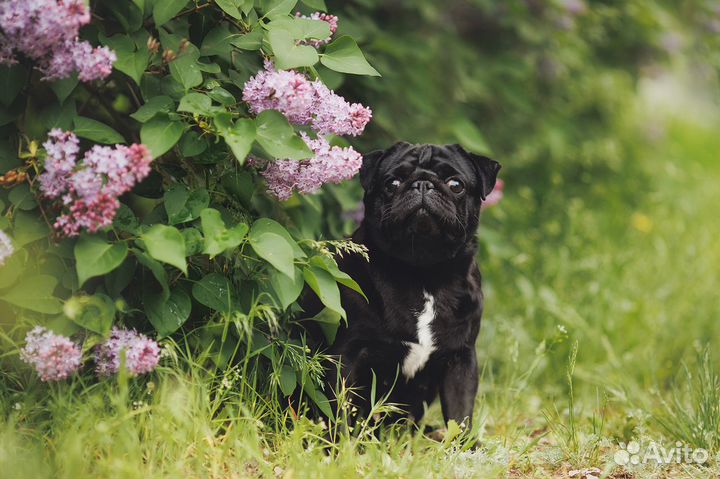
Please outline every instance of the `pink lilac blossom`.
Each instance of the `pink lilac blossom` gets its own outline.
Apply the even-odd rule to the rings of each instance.
[[[4,231],[0,230],[0,266],[4,265],[6,260],[14,253],[14,249],[12,241]]]
[[[307,40],[300,43],[305,44],[309,44],[316,48],[328,44],[331,40],[338,27],[338,17],[334,15],[330,15],[322,12],[315,12],[308,16],[303,16],[300,12],[296,12],[296,17],[305,19],[326,21],[330,28],[330,34],[326,39],[312,40]]]
[[[78,163],[79,149],[79,139],[72,133],[54,129],[49,134],[49,138],[43,145],[48,153],[45,162],[45,172],[39,176],[41,192],[50,199],[59,199],[63,209],[54,226],[66,236],[77,236],[82,229],[94,233],[100,229],[111,225],[120,204],[117,198],[130,190],[150,173],[150,165],[152,157],[147,147],[141,144],[134,144],[130,146],[118,145],[112,147],[96,145],[85,153],[82,162]]]
[[[157,342],[133,330],[125,330],[114,327],[111,332],[109,339],[95,348],[96,373],[101,376],[108,376],[119,372],[121,361],[121,351],[125,351],[125,366],[128,372],[133,376],[151,372],[158,366],[160,355],[160,348]]]
[[[78,40],[78,34],[80,27],[90,22],[90,13],[83,0],[0,0],[0,63],[10,64],[18,62],[14,53],[19,53],[35,61],[39,70],[43,72],[47,80],[65,78],[77,70],[82,81],[89,81],[106,77],[110,74],[116,55],[106,47],[93,48],[88,42]]]
[[[338,183],[351,178],[358,172],[362,164],[362,156],[351,147],[343,148],[336,146],[331,146],[324,138],[310,139],[306,134],[302,133],[302,137],[315,154],[312,158],[304,160],[280,160],[268,162],[261,173],[267,183],[268,191],[279,199],[284,201],[290,197],[295,190],[301,193],[312,193],[316,191],[325,183]],[[259,161],[251,158],[251,165],[262,166]]]
[[[73,373],[80,367],[82,354],[81,349],[78,345],[65,336],[58,335],[40,326],[37,326],[27,334],[25,347],[21,351],[21,359],[35,368],[42,381],[56,381],[65,379]]]
[[[499,203],[502,199],[504,195],[504,190],[505,184],[502,179],[498,179],[494,188],[490,194],[488,195],[483,203],[483,205],[487,207],[495,205]]]
[[[246,82],[243,89],[243,100],[248,103],[251,112],[257,114],[269,109],[275,109],[284,114],[292,124],[310,125],[320,134],[350,135],[355,136],[361,134],[372,116],[372,110],[358,103],[351,104],[328,88],[320,81],[310,82],[303,74],[293,71],[277,71],[269,60],[265,65],[265,69]]]

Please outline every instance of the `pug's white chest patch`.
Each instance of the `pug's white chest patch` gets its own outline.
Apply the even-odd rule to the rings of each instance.
[[[402,372],[407,381],[412,379],[426,364],[435,348],[431,326],[436,314],[435,310],[434,297],[428,293],[424,291],[424,298],[425,300],[423,310],[417,315],[417,331],[418,343],[403,341],[409,348],[408,354],[404,359],[402,365]]]

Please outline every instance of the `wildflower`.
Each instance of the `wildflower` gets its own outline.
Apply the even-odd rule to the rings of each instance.
[[[305,16],[298,12],[297,11],[296,17],[305,19],[326,21],[330,28],[330,35],[324,39],[304,41],[300,43],[311,45],[316,48],[325,45],[331,41],[332,37],[336,31],[338,26],[338,17],[334,15],[330,15],[322,12],[314,12],[309,16]]]
[[[43,144],[48,154],[45,163],[45,172],[39,176],[41,190],[46,197],[61,200],[63,212],[56,221],[54,227],[67,236],[77,236],[83,229],[92,233],[111,224],[120,205],[118,197],[130,190],[149,174],[152,157],[147,147],[141,144],[134,144],[130,146],[118,145],[112,147],[96,145],[85,153],[82,162],[78,163],[79,141],[73,133],[54,129],[49,134],[49,139]]]
[[[56,381],[64,379],[77,370],[80,366],[82,353],[79,346],[68,338],[54,333],[41,326],[37,326],[26,335],[26,344],[21,353],[21,359],[35,368],[42,381]]]
[[[285,71],[277,71],[269,60],[265,65],[265,69],[247,81],[243,89],[243,100],[248,103],[251,112],[257,114],[269,109],[275,109],[284,114],[292,124],[310,125],[320,134],[351,135],[356,136],[362,133],[372,116],[372,110],[358,103],[351,104],[328,88],[320,81],[310,82],[305,75],[291,70]]]
[[[14,249],[13,244],[11,240],[4,231],[0,230],[0,266],[3,266],[6,260],[14,253]]]
[[[79,28],[90,21],[90,13],[83,0],[27,0],[23,1],[7,0],[0,0],[0,62],[7,64],[16,63],[15,53],[20,53],[35,61],[47,80],[69,77],[76,70],[83,82],[105,77],[110,74],[116,55],[107,48],[94,48],[87,42],[78,40]]]
[[[302,133],[302,137],[315,154],[312,158],[298,161],[294,160],[280,160],[269,162],[261,173],[267,183],[269,192],[281,200],[287,200],[294,190],[303,193],[311,193],[316,191],[325,183],[338,183],[353,177],[359,170],[362,164],[362,156],[351,147],[343,148],[336,146],[331,146],[324,138],[310,139],[306,134]],[[251,164],[259,165],[259,161],[252,159]]]
[[[498,179],[494,188],[490,194],[486,198],[482,205],[486,206],[486,207],[495,205],[499,203],[502,199],[504,195],[504,184],[505,186],[504,180]]]
[[[125,367],[132,376],[149,373],[155,369],[158,364],[160,355],[160,348],[157,342],[133,330],[125,330],[114,327],[111,332],[109,339],[96,347],[95,352],[96,371],[98,375],[107,376],[117,373],[120,368],[121,358],[121,352],[125,351]]]

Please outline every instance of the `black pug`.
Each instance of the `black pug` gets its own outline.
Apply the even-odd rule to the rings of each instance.
[[[481,203],[494,188],[500,165],[491,159],[469,153],[458,145],[417,145],[401,142],[384,151],[376,151],[365,156],[360,176],[364,191],[365,218],[351,239],[369,248],[369,263],[357,254],[338,259],[339,267],[358,282],[369,301],[348,288],[341,288],[342,303],[347,312],[347,326],[341,325],[333,345],[325,345],[326,351],[340,359],[340,371],[347,385],[357,389],[354,404],[367,413],[374,372],[377,398],[389,394],[389,402],[400,405],[411,419],[419,421],[424,414],[425,404],[431,403],[439,393],[445,422],[452,420],[470,427],[478,384],[478,373],[475,346],[483,309],[480,272],[475,261],[477,249],[476,233]],[[305,311],[314,314],[322,308],[317,298],[310,298]],[[337,378],[330,374],[327,382],[334,387]],[[323,337],[314,333],[316,341]]]

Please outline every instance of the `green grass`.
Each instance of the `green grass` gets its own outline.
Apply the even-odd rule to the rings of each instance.
[[[664,139],[653,142],[638,141],[632,157],[614,171],[556,175],[544,185],[514,176],[509,162],[507,196],[501,206],[486,213],[482,221],[488,240],[480,256],[486,284],[487,308],[478,346],[482,372],[473,436],[480,444],[475,449],[467,439],[438,443],[399,426],[378,435],[373,421],[330,433],[337,439],[329,442],[327,424],[293,416],[293,411],[252,392],[250,371],[217,373],[203,368],[200,358],[189,359],[181,345],[170,344],[162,367],[148,378],[118,378],[97,382],[89,375],[61,384],[43,385],[26,370],[8,371],[0,382],[0,476],[5,477],[503,477],[566,477],[569,470],[599,466],[607,477],[715,477],[720,471],[715,455],[720,447],[720,380],[711,364],[717,360],[720,221],[716,206],[720,203],[717,123],[668,120]],[[637,466],[627,474],[611,462],[619,443],[635,439],[673,447],[676,441],[711,450],[711,461],[704,466]],[[652,116],[639,114],[623,125],[629,137],[637,136]],[[439,408],[434,404],[428,413],[428,425],[441,426]],[[4,342],[4,361],[16,363],[17,350]]]

